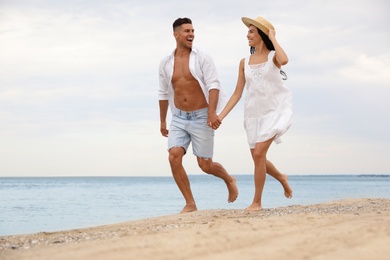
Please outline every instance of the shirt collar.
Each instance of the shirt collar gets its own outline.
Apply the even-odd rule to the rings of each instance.
[[[192,52],[196,54],[196,53],[200,52],[199,51],[197,47],[192,47],[191,50],[191,54]],[[172,52],[171,56],[173,57],[175,53],[176,49],[176,47]]]

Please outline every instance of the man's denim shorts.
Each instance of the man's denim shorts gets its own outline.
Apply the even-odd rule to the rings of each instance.
[[[174,147],[183,147],[186,152],[191,141],[192,141],[193,154],[198,157],[203,158],[212,158],[213,154],[214,140],[214,130],[208,126],[207,122],[208,116],[208,108],[192,111],[183,111],[176,108],[175,109],[172,114],[173,114],[168,136],[168,150]]]

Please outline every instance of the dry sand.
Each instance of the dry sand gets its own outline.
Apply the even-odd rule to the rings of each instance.
[[[250,213],[243,210],[206,210],[97,227],[59,232],[0,237],[0,260],[15,259],[94,259],[209,259],[371,259],[390,259],[390,199],[351,199],[328,203],[306,206],[293,206],[270,209]]]

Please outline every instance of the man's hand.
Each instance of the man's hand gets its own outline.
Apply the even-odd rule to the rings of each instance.
[[[211,128],[215,130],[218,129],[222,122],[221,121],[217,115],[218,114],[212,113],[214,114],[209,114],[208,117],[208,124]]]
[[[160,131],[162,135],[162,136],[167,137],[168,137],[168,133],[169,133],[168,129],[166,127],[166,122],[162,123],[160,125]]]

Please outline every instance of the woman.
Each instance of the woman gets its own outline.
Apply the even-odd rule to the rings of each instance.
[[[283,84],[281,66],[286,65],[288,61],[288,57],[275,38],[275,31],[273,25],[262,17],[258,17],[254,20],[243,16],[242,20],[248,28],[247,38],[249,42],[251,55],[245,58],[240,61],[238,79],[235,91],[218,118],[222,121],[238,102],[241,98],[245,85],[247,90],[247,95],[244,107],[244,125],[246,132],[251,154],[254,162],[254,172],[255,192],[252,204],[246,209],[250,211],[262,209],[261,199],[267,173],[279,181],[282,185],[284,189],[284,193],[287,198],[292,198],[292,191],[288,183],[288,179],[287,175],[280,173],[272,163],[266,159],[267,152],[272,142],[279,143],[282,135],[287,131],[291,124],[292,110],[292,96],[290,90]]]

